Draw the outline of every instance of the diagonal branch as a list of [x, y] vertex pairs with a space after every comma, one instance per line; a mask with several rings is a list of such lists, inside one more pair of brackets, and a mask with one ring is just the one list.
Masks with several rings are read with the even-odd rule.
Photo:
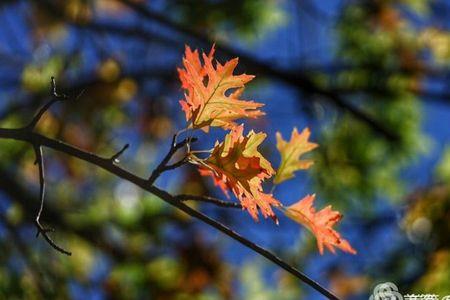
[[49, 138], [38, 133], [22, 129], [10, 129], [0, 128], [0, 138], [9, 139], [26, 142], [33, 145], [44, 146], [71, 156], [97, 166], [123, 179], [128, 181], [153, 194], [169, 204], [181, 210], [187, 214], [213, 227], [276, 264], [304, 282], [329, 299], [338, 299], [336, 296], [318, 283], [271, 252], [263, 248], [247, 239], [226, 226], [214, 220], [200, 212], [188, 206], [171, 194], [150, 184], [148, 180], [140, 177], [116, 165], [108, 158], [104, 158], [82, 150], [73, 146], [57, 140]]

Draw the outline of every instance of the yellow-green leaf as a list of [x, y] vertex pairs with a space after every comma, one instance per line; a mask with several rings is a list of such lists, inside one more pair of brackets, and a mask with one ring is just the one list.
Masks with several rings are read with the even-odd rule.
[[294, 177], [294, 172], [304, 169], [308, 169], [313, 164], [313, 160], [305, 160], [299, 159], [303, 154], [312, 150], [318, 146], [318, 144], [309, 142], [310, 132], [308, 128], [306, 128], [300, 133], [298, 133], [297, 128], [294, 128], [289, 142], [284, 140], [279, 132], [276, 133], [277, 143], [277, 148], [281, 155], [281, 163], [274, 179], [274, 184], [278, 184], [284, 181]]

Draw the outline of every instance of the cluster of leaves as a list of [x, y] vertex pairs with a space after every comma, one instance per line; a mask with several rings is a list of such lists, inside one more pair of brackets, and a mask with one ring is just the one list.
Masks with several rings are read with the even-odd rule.
[[293, 205], [285, 208], [280, 201], [274, 198], [272, 194], [264, 191], [263, 182], [273, 177], [273, 184], [276, 185], [294, 177], [296, 171], [309, 168], [313, 162], [309, 160], [302, 160], [301, 156], [317, 147], [317, 144], [309, 142], [310, 131], [307, 127], [300, 134], [295, 127], [289, 141], [284, 140], [279, 132], [277, 132], [277, 148], [281, 155], [281, 164], [276, 172], [270, 162], [257, 150], [267, 136], [264, 132], [256, 133], [252, 130], [244, 136], [244, 125], [237, 125], [237, 119], [256, 118], [265, 114], [260, 110], [262, 104], [251, 101], [240, 99], [245, 85], [255, 77], [247, 74], [232, 75], [238, 63], [237, 57], [223, 64], [214, 61], [214, 45], [208, 55], [203, 52], [201, 61], [198, 50], [192, 51], [187, 45], [182, 67], [177, 70], [186, 96], [180, 102], [190, 129], [201, 129], [206, 132], [212, 127], [218, 127], [229, 130], [222, 142], [217, 141], [208, 158], [201, 158], [196, 155], [197, 151], [189, 151], [188, 156], [189, 161], [198, 166], [201, 175], [212, 177], [215, 185], [220, 187], [226, 195], [231, 191], [256, 222], [260, 211], [264, 218], [270, 217], [276, 222], [279, 222], [272, 208], [278, 208], [289, 217], [308, 228], [316, 237], [320, 253], [323, 253], [324, 246], [334, 253], [336, 247], [353, 254], [357, 252], [332, 227], [343, 217], [339, 212], [331, 210], [331, 205], [317, 212], [313, 206], [315, 195], [308, 195]]

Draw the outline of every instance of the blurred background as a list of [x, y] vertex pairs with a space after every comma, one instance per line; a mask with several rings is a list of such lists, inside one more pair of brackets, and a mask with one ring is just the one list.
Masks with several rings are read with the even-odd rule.
[[[187, 125], [177, 100], [183, 98], [175, 67], [180, 66], [185, 44], [207, 51], [216, 41], [218, 61], [240, 56], [239, 72], [257, 75], [245, 91], [245, 98], [265, 103], [267, 117], [247, 123], [246, 127], [269, 133], [263, 151], [277, 168], [280, 158], [275, 150], [275, 130], [288, 137], [293, 127], [309, 127], [319, 148], [311, 153], [316, 165], [276, 188], [275, 196], [286, 205], [297, 201], [307, 193], [316, 193], [318, 208], [331, 204], [345, 215], [338, 229], [359, 252], [354, 256], [342, 253], [319, 255], [313, 235], [281, 215], [279, 227], [268, 219], [255, 224], [248, 213], [197, 204], [193, 205], [279, 255], [345, 299], [367, 299], [377, 283], [393, 281], [403, 293], [450, 295], [450, 2], [446, 0], [239, 0], [35, 0], [2, 0], [0, 6], [0, 126], [10, 128], [26, 124], [39, 106], [49, 99], [50, 76], [55, 76], [59, 88], [70, 96], [82, 95], [75, 101], [55, 105], [39, 123], [38, 131], [102, 155], [111, 155], [127, 143], [131, 144], [119, 164], [141, 176], [147, 176], [166, 152], [172, 135]], [[32, 149], [22, 143], [0, 140], [0, 299], [322, 299], [315, 291], [232, 240], [168, 206], [155, 197], [92, 166], [45, 148], [48, 190], [42, 221], [55, 229], [54, 240], [74, 253], [70, 258], [54, 251], [40, 238], [36, 240], [33, 222], [38, 208], [39, 182]], [[173, 193], [207, 194], [223, 198], [222, 194], [190, 165], [160, 177], [156, 185]], [[197, 133], [199, 149], [209, 149], [225, 132], [215, 129], [209, 134]]]

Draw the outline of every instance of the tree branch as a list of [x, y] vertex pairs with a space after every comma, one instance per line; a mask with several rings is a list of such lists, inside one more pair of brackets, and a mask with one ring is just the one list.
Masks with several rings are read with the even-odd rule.
[[185, 162], [185, 158], [171, 165], [167, 165], [171, 159], [174, 154], [180, 149], [191, 143], [198, 141], [196, 138], [186, 138], [180, 142], [176, 143], [177, 134], [175, 134], [172, 139], [171, 146], [167, 154], [156, 168], [151, 174], [148, 180], [149, 185], [152, 185], [161, 174], [166, 171], [171, 170], [184, 164]]
[[0, 128], [0, 138], [9, 139], [26, 142], [32, 145], [44, 146], [77, 158], [97, 166], [123, 179], [128, 181], [153, 194], [169, 204], [181, 210], [187, 214], [213, 227], [220, 231], [276, 264], [304, 282], [329, 299], [338, 299], [335, 295], [300, 271], [290, 265], [274, 254], [267, 250], [250, 241], [226, 226], [214, 220], [200, 212], [188, 206], [178, 199], [167, 192], [156, 187], [150, 184], [148, 180], [127, 171], [116, 165], [108, 158], [104, 158], [82, 150], [73, 146], [57, 140], [49, 138], [38, 133], [22, 129], [10, 129]]
[[33, 143], [33, 147], [35, 151], [36, 157], [36, 163], [38, 166], [39, 171], [40, 191], [40, 204], [38, 212], [36, 216], [35, 223], [37, 230], [36, 237], [42, 235], [49, 245], [53, 247], [56, 250], [66, 255], [70, 256], [71, 252], [68, 251], [59, 246], [48, 236], [48, 232], [53, 232], [53, 229], [45, 228], [40, 222], [40, 218], [44, 207], [45, 195], [45, 180], [44, 167], [42, 145]]

